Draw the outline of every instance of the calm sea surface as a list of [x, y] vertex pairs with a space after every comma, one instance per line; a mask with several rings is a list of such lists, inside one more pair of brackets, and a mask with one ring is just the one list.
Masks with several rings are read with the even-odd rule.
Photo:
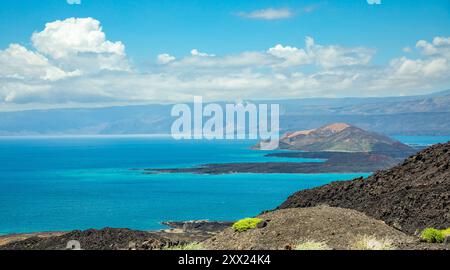
[[[320, 160], [276, 158], [263, 157], [267, 152], [248, 150], [254, 142], [246, 141], [175, 141], [168, 138], [142, 137], [70, 137], [60, 138], [42, 137], [38, 138], [0, 138], [0, 234], [112, 227], [122, 227], [147, 230], [164, 228], [160, 221], [201, 219], [218, 220], [232, 220], [256, 215], [262, 211], [276, 207], [295, 191], [315, 187], [337, 180], [345, 180], [370, 174], [244, 174], [222, 175], [167, 174], [144, 175], [141, 171], [131, 169], [174, 167], [185, 167], [208, 163], [287, 161], [304, 162], [324, 162]], [[426, 145], [450, 140], [450, 137], [399, 137], [396, 138], [409, 143]]]

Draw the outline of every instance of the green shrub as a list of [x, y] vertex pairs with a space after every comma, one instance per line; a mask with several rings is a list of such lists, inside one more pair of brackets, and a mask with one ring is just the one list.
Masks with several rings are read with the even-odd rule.
[[431, 228], [427, 228], [421, 233], [421, 237], [424, 241], [425, 240], [430, 243], [441, 243], [444, 241], [445, 237], [443, 231], [437, 229]]
[[294, 250], [331, 250], [331, 248], [324, 242], [307, 241], [307, 242], [302, 243], [295, 246]]
[[383, 239], [378, 239], [372, 236], [368, 236], [366, 235], [364, 236], [360, 236], [359, 238], [353, 246], [352, 249], [357, 250], [395, 250], [396, 248], [390, 239], [385, 238]]
[[441, 231], [443, 233], [444, 237], [450, 236], [450, 228], [448, 228]]
[[259, 223], [263, 221], [262, 219], [256, 218], [246, 218], [241, 220], [240, 220], [233, 224], [232, 228], [236, 231], [239, 232], [247, 231], [247, 230], [256, 228]]

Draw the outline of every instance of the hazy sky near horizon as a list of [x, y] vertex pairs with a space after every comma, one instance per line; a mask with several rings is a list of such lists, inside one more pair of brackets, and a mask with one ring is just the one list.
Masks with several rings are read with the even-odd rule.
[[191, 101], [193, 95], [203, 96], [205, 100], [233, 100], [316, 97], [381, 96], [422, 94], [450, 88], [450, 0], [361, 0], [247, 1], [153, 0], [1, 0], [0, 5], [0, 109], [77, 106], [97, 106], [101, 104], [124, 104]]

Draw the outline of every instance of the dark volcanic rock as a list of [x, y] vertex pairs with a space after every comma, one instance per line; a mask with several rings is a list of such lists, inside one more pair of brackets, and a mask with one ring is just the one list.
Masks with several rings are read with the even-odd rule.
[[297, 158], [310, 158], [327, 159], [322, 163], [312, 162], [314, 163], [304, 162], [277, 162], [237, 163], [208, 164], [197, 167], [189, 168], [175, 168], [153, 169], [146, 169], [145, 174], [164, 173], [185, 173], [208, 174], [221, 174], [244, 173], [339, 173], [349, 173], [372, 172], [378, 170], [390, 168], [400, 163], [403, 159], [390, 157], [386, 155], [375, 153], [356, 153], [334, 152], [290, 152], [288, 153], [280, 153], [270, 154], [266, 156]]
[[381, 220], [394, 227], [412, 234], [427, 227], [445, 228], [450, 226], [450, 143], [432, 146], [406, 159], [403, 163], [389, 170], [377, 172], [367, 179], [357, 179], [352, 181], [336, 182], [318, 188], [297, 192], [286, 200], [278, 209], [316, 206], [322, 204], [327, 204], [331, 206], [354, 209]]
[[181, 222], [173, 221], [163, 222], [162, 224], [166, 225], [173, 228], [180, 229], [181, 229], [188, 232], [198, 231], [205, 232], [215, 232], [220, 231], [232, 226], [234, 222], [223, 222], [215, 221], [199, 220], [197, 221], [179, 221]]
[[0, 245], [0, 250], [65, 250], [69, 241], [75, 240], [79, 242], [83, 250], [114, 250], [137, 249], [147, 250], [160, 249], [166, 247], [171, 247], [182, 243], [175, 242], [167, 238], [161, 237], [154, 233], [124, 229], [120, 229], [104, 228], [106, 229], [99, 230], [73, 231], [61, 236], [55, 236], [46, 238], [34, 237], [21, 241], [14, 242], [1, 246]]

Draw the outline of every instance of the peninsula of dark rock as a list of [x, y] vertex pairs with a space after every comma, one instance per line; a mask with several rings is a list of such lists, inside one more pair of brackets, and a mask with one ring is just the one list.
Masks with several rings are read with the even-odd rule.
[[[401, 162], [403, 158], [395, 158], [384, 154], [370, 153], [323, 152], [285, 152], [269, 154], [266, 156], [286, 157], [293, 158], [293, 162], [270, 162], [248, 163], [236, 163], [208, 164], [197, 167], [187, 168], [179, 168], [147, 169], [143, 172], [147, 174], [160, 173], [184, 173], [207, 174], [221, 174], [244, 173], [289, 173], [293, 174], [298, 173], [348, 173], [371, 172], [392, 167]], [[294, 162], [294, 158], [308, 158], [325, 159], [325, 162]]]

